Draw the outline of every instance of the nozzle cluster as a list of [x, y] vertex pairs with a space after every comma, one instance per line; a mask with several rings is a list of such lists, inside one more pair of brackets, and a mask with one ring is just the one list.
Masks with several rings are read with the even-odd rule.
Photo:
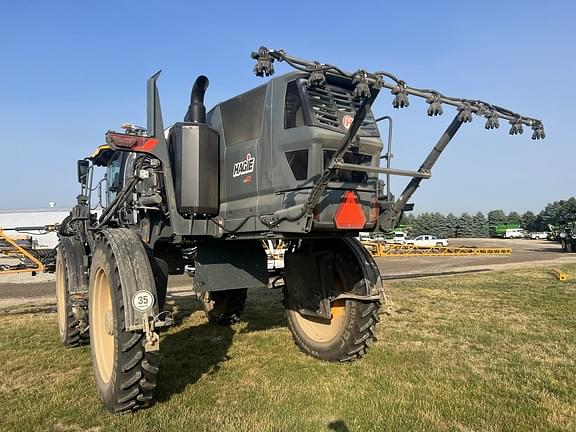
[[520, 115], [510, 110], [483, 101], [445, 96], [436, 90], [420, 89], [408, 86], [405, 81], [388, 72], [377, 72], [371, 73], [361, 70], [351, 73], [345, 72], [333, 65], [299, 59], [289, 55], [284, 50], [272, 50], [262, 46], [257, 52], [252, 52], [252, 58], [256, 60], [254, 71], [257, 76], [269, 76], [274, 73], [273, 60], [284, 61], [297, 70], [308, 73], [307, 85], [311, 87], [325, 87], [328, 74], [338, 76], [349, 79], [354, 87], [352, 94], [355, 99], [370, 99], [373, 90], [388, 88], [394, 96], [392, 106], [397, 109], [405, 108], [410, 105], [408, 95], [424, 98], [428, 105], [427, 116], [439, 116], [443, 114], [443, 105], [455, 106], [458, 112], [457, 119], [463, 123], [471, 123], [474, 115], [486, 118], [485, 129], [499, 129], [499, 119], [508, 121], [511, 126], [509, 131], [509, 135], [518, 135], [523, 133], [523, 127], [527, 126], [533, 128], [532, 139], [536, 140], [545, 138], [544, 126], [540, 120]]

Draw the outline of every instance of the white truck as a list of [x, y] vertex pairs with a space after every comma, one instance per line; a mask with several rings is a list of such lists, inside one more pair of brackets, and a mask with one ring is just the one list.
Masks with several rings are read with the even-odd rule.
[[421, 235], [413, 239], [406, 240], [405, 244], [417, 246], [422, 247], [429, 247], [448, 246], [448, 239], [437, 238], [436, 236], [428, 235]]
[[391, 236], [393, 237], [387, 238], [385, 239], [384, 243], [393, 244], [405, 244], [406, 242], [406, 233], [402, 231], [397, 231]]
[[532, 232], [527, 236], [531, 239], [542, 240], [546, 240], [548, 237], [549, 233], [547, 232]]
[[521, 228], [515, 228], [511, 229], [506, 229], [504, 236], [505, 239], [518, 238], [524, 238], [526, 235], [526, 230], [525, 230]]

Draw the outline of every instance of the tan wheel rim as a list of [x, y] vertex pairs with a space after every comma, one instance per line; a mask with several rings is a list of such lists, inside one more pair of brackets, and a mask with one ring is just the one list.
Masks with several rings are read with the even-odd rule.
[[346, 300], [337, 300], [331, 304], [331, 309], [332, 319], [328, 322], [316, 321], [304, 316], [297, 312], [294, 312], [295, 321], [301, 329], [304, 334], [313, 341], [321, 343], [328, 342], [338, 336], [344, 325], [346, 313]]
[[56, 267], [56, 283], [57, 305], [57, 310], [59, 329], [61, 335], [65, 333], [67, 310], [66, 298], [67, 290], [65, 277], [64, 266], [61, 257], [58, 257]]
[[99, 268], [96, 273], [94, 285], [91, 317], [92, 317], [91, 327], [92, 331], [91, 335], [92, 339], [91, 343], [95, 354], [96, 364], [96, 369], [102, 381], [107, 384], [111, 380], [114, 361], [114, 344], [111, 291], [107, 276], [103, 269]]

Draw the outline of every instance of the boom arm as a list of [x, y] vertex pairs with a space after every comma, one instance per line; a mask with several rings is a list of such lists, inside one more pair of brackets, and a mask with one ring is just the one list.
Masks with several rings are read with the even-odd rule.
[[258, 61], [253, 71], [258, 76], [268, 76], [274, 73], [273, 61], [284, 61], [294, 68], [298, 70], [310, 73], [309, 85], [321, 87], [325, 84], [326, 73], [352, 79], [356, 86], [354, 96], [360, 98], [370, 96], [371, 89], [388, 88], [395, 97], [393, 103], [393, 108], [403, 108], [409, 106], [408, 95], [424, 98], [429, 105], [427, 113], [430, 117], [443, 114], [442, 104], [451, 105], [457, 108], [459, 112], [458, 118], [464, 123], [472, 121], [472, 114], [486, 118], [485, 129], [492, 129], [499, 128], [499, 119], [508, 120], [511, 126], [509, 131], [511, 135], [522, 134], [524, 125], [533, 128], [532, 139], [536, 140], [546, 138], [542, 121], [518, 114], [510, 110], [484, 101], [446, 96], [436, 90], [428, 89], [421, 89], [409, 86], [405, 82], [389, 72], [379, 71], [372, 73], [360, 69], [354, 73], [348, 73], [333, 65], [300, 59], [289, 55], [284, 50], [272, 50], [261, 46], [258, 52], [252, 52], [252, 58]]

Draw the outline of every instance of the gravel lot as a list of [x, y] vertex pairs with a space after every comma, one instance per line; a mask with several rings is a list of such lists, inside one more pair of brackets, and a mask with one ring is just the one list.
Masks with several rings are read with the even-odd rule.
[[[512, 240], [494, 239], [452, 239], [449, 246], [503, 247], [512, 248], [512, 255], [508, 256], [417, 257], [382, 257], [375, 258], [384, 279], [397, 279], [417, 277], [439, 276], [465, 272], [500, 270], [530, 266], [552, 266], [564, 263], [576, 262], [576, 254], [565, 254], [558, 243], [538, 240], [516, 239]], [[13, 274], [11, 275], [0, 275], [0, 313], [16, 310], [51, 309], [55, 304], [55, 279], [53, 274], [41, 274], [34, 277], [29, 274]], [[191, 280], [187, 275], [170, 277], [169, 295], [177, 296], [186, 295], [191, 287]]]

